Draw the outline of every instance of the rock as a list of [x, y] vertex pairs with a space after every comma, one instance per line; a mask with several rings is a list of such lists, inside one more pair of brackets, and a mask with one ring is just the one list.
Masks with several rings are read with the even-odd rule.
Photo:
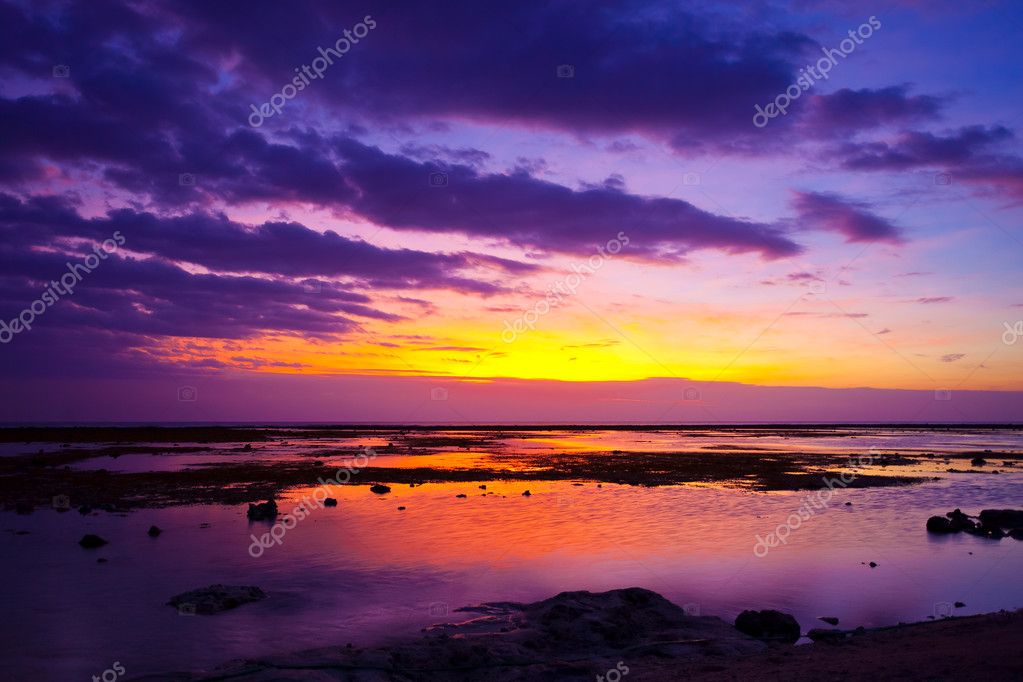
[[845, 506], [852, 506], [853, 503], [851, 502], [845, 502]]
[[839, 622], [839, 619], [835, 617], [820, 617], [819, 620], [820, 620], [834, 626], [837, 626]]
[[954, 604], [955, 609], [956, 608], [962, 608], [966, 606], [965, 603], [964, 603], [960, 601], [956, 601]]
[[[419, 634], [389, 639], [385, 644], [365, 648], [342, 644], [316, 651], [278, 654], [255, 660], [238, 661], [216, 671], [220, 679], [426, 680], [508, 682], [523, 680], [593, 680], [595, 676], [613, 680], [647, 679], [639, 671], [627, 676], [623, 661], [639, 670], [646, 661], [684, 661], [698, 668], [765, 651], [768, 645], [741, 633], [718, 617], [687, 615], [681, 607], [648, 590], [630, 588], [601, 593], [565, 592], [536, 603], [492, 602], [454, 610], [464, 618], [425, 628]], [[172, 679], [169, 675], [152, 679]]]
[[397, 508], [399, 511], [403, 511], [406, 510], [406, 507], [404, 506], [400, 506]]
[[871, 568], [875, 568], [879, 565], [876, 562], [872, 561], [868, 563], [868, 566]]
[[816, 628], [809, 631], [808, 630], [807, 637], [816, 642], [819, 641], [837, 641], [846, 638], [846, 632], [839, 629], [830, 629]]
[[1015, 528], [1008, 532], [1009, 536], [1017, 540], [1023, 540], [1023, 528]]
[[467, 495], [463, 493], [456, 495], [456, 498], [467, 498]]
[[244, 448], [242, 449], [247, 450], [251, 450], [252, 448], [251, 444], [245, 444]]
[[487, 490], [487, 486], [486, 484], [482, 484], [477, 487], [482, 490]]
[[391, 492], [391, 488], [388, 486], [380, 484], [375, 484], [370, 487], [370, 491], [377, 494], [385, 494]]
[[151, 537], [158, 537], [162, 533], [162, 529], [155, 525], [151, 525], [146, 533]]
[[522, 496], [527, 496], [525, 497], [531, 496], [531, 492], [529, 490], [525, 490], [522, 494]]
[[274, 520], [278, 514], [278, 510], [276, 502], [272, 499], [264, 503], [249, 504], [248, 508], [247, 515], [250, 520], [260, 521], [265, 520]]
[[952, 532], [957, 532], [963, 530], [968, 530], [974, 528], [976, 525], [974, 521], [966, 514], [957, 508], [953, 511], [946, 514], [950, 521], [950, 528]]
[[79, 513], [84, 516], [89, 514], [93, 511], [91, 506], [82, 504], [78, 509]]
[[99, 558], [97, 558], [96, 562], [99, 563], [106, 563], [109, 561], [105, 558], [101, 557]]
[[84, 548], [91, 549], [98, 548], [107, 544], [109, 542], [97, 535], [93, 534], [85, 534], [79, 542], [80, 546]]
[[260, 588], [252, 586], [232, 586], [220, 584], [214, 585], [182, 593], [171, 598], [166, 604], [176, 607], [179, 611], [193, 613], [201, 615], [212, 615], [227, 610], [232, 609], [244, 604], [264, 599], [268, 596]]
[[336, 507], [338, 504], [338, 500], [334, 498], [324, 498], [324, 507]]
[[982, 525], [991, 527], [1012, 528], [1023, 527], [1023, 510], [993, 509], [988, 509], [980, 512], [979, 518]]
[[986, 465], [987, 461], [983, 457], [977, 456], [971, 460], [971, 465], [979, 467]]
[[31, 514], [34, 510], [34, 506], [31, 502], [25, 501], [18, 501], [15, 505], [15, 510], [17, 514], [26, 515]]
[[774, 610], [765, 610], [759, 611], [745, 610], [736, 618], [735, 626], [739, 631], [761, 640], [775, 640], [795, 643], [800, 637], [800, 627], [794, 616]]
[[926, 527], [927, 531], [932, 533], [942, 534], [956, 532], [952, 530], [950, 520], [945, 517], [939, 516], [932, 516], [927, 520]]

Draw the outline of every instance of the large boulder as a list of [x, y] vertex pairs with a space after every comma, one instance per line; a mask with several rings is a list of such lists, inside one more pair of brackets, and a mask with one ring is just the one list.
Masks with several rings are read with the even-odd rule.
[[272, 498], [265, 503], [249, 504], [247, 513], [248, 519], [257, 521], [268, 520], [275, 520], [278, 514], [278, 508], [276, 503]]
[[179, 612], [186, 614], [211, 615], [235, 608], [244, 604], [264, 599], [268, 596], [260, 588], [252, 586], [232, 586], [220, 584], [214, 585], [182, 593], [171, 598], [167, 604], [178, 608]]
[[951, 528], [951, 522], [948, 518], [940, 516], [931, 516], [926, 523], [927, 532], [940, 534], [956, 532]]
[[989, 527], [1012, 528], [1023, 527], [1023, 510], [995, 509], [988, 509], [980, 512], [979, 517], [982, 525]]
[[758, 611], [748, 610], [743, 612], [736, 618], [735, 626], [740, 632], [765, 641], [774, 641], [795, 642], [800, 638], [800, 627], [794, 616], [775, 610], [764, 610]]

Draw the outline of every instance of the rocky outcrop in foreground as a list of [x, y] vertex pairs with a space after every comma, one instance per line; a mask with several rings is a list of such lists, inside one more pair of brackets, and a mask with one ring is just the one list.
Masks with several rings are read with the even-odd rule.
[[264, 599], [268, 596], [260, 588], [252, 586], [233, 586], [217, 584], [207, 587], [189, 591], [172, 597], [166, 604], [178, 608], [179, 612], [185, 615], [211, 615], [235, 608], [244, 604]]
[[151, 677], [142, 679], [210, 680], [227, 679], [248, 682], [267, 680], [483, 680], [497, 682], [528, 679], [551, 680], [592, 680], [623, 663], [627, 665], [653, 659], [670, 659], [682, 661], [720, 661], [765, 650], [768, 645], [742, 633], [717, 617], [687, 615], [683, 609], [653, 592], [639, 587], [599, 593], [569, 592], [532, 604], [497, 602], [459, 609], [469, 620], [426, 628], [419, 638], [366, 649], [333, 647], [236, 663], [207, 674]]

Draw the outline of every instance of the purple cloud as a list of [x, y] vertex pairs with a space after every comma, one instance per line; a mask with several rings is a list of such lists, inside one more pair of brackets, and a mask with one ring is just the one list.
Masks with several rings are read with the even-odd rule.
[[833, 193], [795, 192], [793, 202], [799, 217], [799, 221], [812, 229], [836, 232], [845, 236], [847, 242], [865, 242], [884, 241], [897, 244], [903, 241], [900, 230], [895, 225], [871, 212], [866, 204], [855, 202]]

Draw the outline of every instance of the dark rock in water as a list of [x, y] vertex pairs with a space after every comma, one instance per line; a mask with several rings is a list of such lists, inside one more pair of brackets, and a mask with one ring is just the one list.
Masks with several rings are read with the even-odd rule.
[[1002, 529], [998, 527], [993, 527], [988, 530], [988, 538], [999, 540], [1006, 537], [1006, 533]]
[[955, 609], [956, 608], [962, 608], [966, 606], [965, 603], [964, 603], [960, 601], [956, 601], [954, 604]]
[[482, 490], [487, 490], [487, 486], [486, 484], [482, 484], [477, 487]]
[[950, 521], [950, 530], [953, 532], [972, 529], [976, 526], [975, 522], [958, 508], [946, 514]]
[[31, 502], [25, 501], [18, 501], [15, 505], [15, 510], [17, 514], [26, 515], [31, 514], [34, 510], [34, 506]]
[[982, 525], [991, 527], [1012, 528], [1023, 527], [1023, 510], [1012, 510], [1004, 509], [1000, 510], [992, 509], [988, 509], [980, 512], [979, 517]]
[[155, 525], [151, 525], [147, 532], [150, 537], [158, 537], [162, 533], [162, 529]]
[[807, 637], [816, 642], [819, 641], [836, 641], [844, 639], [847, 633], [845, 631], [838, 629], [830, 629], [816, 628], [809, 631], [808, 630]]
[[97, 558], [96, 562], [99, 563], [106, 563], [109, 561], [105, 558], [101, 557], [99, 558]]
[[338, 503], [337, 499], [333, 498], [324, 498], [324, 507], [337, 507]]
[[404, 506], [399, 506], [397, 509], [400, 511], [406, 510], [406, 507]]
[[927, 520], [926, 527], [927, 531], [933, 533], [950, 533], [954, 532], [951, 527], [951, 523], [949, 519], [939, 516], [932, 516]]
[[971, 461], [971, 466], [979, 466], [977, 467], [983, 466], [987, 464], [987, 460], [979, 456], [975, 456]]
[[97, 548], [108, 544], [108, 541], [95, 534], [85, 534], [79, 542], [81, 547], [89, 549]]
[[872, 561], [868, 563], [868, 566], [871, 568], [875, 568], [879, 565], [876, 562]]
[[1008, 532], [1009, 536], [1017, 540], [1023, 540], [1023, 528], [1015, 528]]
[[391, 488], [388, 486], [380, 484], [375, 484], [370, 487], [370, 491], [377, 494], [385, 494], [391, 492]]
[[839, 622], [839, 619], [835, 617], [820, 617], [819, 620], [820, 620], [834, 626], [837, 626]]
[[761, 640], [773, 640], [791, 642], [797, 641], [800, 636], [800, 627], [794, 616], [774, 610], [753, 611], [748, 610], [743, 612], [736, 618], [735, 626], [739, 631]]
[[271, 499], [264, 503], [249, 504], [247, 514], [248, 518], [255, 521], [268, 520], [274, 520], [278, 514], [278, 508], [275, 500]]
[[92, 507], [83, 504], [77, 509], [81, 515], [89, 515], [92, 511]]
[[251, 444], [245, 444], [244, 448], [242, 449], [247, 450], [251, 450], [252, 448]]
[[853, 503], [851, 502], [845, 502], [845, 506], [852, 506]]
[[172, 597], [166, 604], [176, 607], [183, 613], [192, 613], [200, 615], [211, 615], [235, 608], [246, 603], [263, 600], [268, 596], [260, 588], [252, 586], [232, 586], [220, 584], [215, 585], [190, 591]]
[[531, 492], [528, 490], [527, 490], [522, 493], [522, 496], [527, 496], [525, 497], [531, 496]]
[[458, 494], [457, 493], [456, 498], [467, 498], [467, 495], [463, 493], [462, 494]]

